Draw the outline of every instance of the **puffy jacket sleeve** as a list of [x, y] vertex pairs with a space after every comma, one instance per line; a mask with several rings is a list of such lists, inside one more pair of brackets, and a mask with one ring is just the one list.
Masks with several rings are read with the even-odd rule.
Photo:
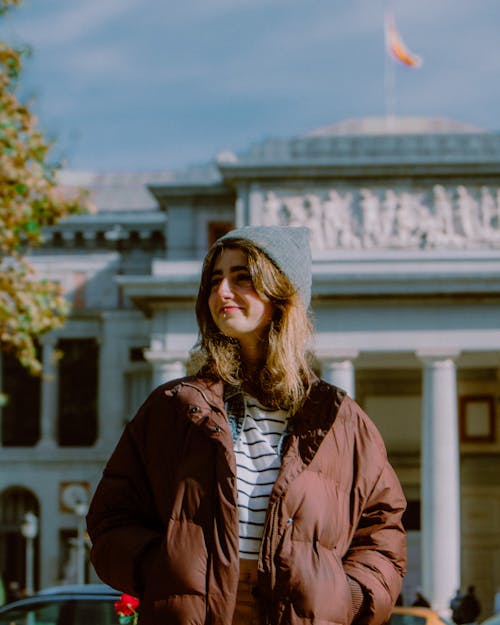
[[146, 460], [143, 449], [142, 439], [152, 412], [159, 400], [158, 389], [148, 399], [131, 422], [127, 424], [121, 437], [105, 468], [90, 505], [87, 517], [87, 529], [92, 542], [91, 560], [99, 577], [109, 585], [123, 592], [137, 596], [141, 589], [136, 573], [140, 560], [144, 554], [160, 544], [162, 539], [162, 529], [161, 522], [155, 507], [152, 489], [148, 478]]
[[365, 598], [361, 612], [356, 620], [356, 624], [371, 625], [380, 625], [388, 621], [393, 607], [401, 591], [402, 579], [406, 572], [406, 534], [402, 524], [402, 515], [406, 507], [406, 501], [399, 480], [388, 460], [384, 443], [378, 431], [372, 422], [352, 400], [346, 399], [354, 432], [355, 442], [354, 449], [355, 487], [353, 495], [354, 514], [357, 521], [353, 527], [353, 535], [347, 551], [343, 559], [344, 570], [348, 576], [358, 582], [362, 589]]

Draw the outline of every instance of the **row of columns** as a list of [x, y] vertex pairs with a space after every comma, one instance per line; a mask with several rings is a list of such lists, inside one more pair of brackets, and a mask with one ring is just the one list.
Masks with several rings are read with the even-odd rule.
[[[450, 598], [460, 586], [460, 488], [456, 366], [455, 362], [459, 352], [437, 353], [430, 351], [420, 351], [416, 353], [423, 367], [423, 406], [421, 444], [421, 501], [422, 587], [424, 595], [430, 598], [434, 609], [443, 614], [448, 612]], [[346, 391], [351, 397], [355, 398], [355, 361], [359, 354], [357, 351], [344, 351], [321, 359], [322, 378]], [[149, 351], [146, 356], [153, 366], [153, 381], [155, 386], [168, 380], [180, 377], [184, 374], [184, 359], [163, 352]]]

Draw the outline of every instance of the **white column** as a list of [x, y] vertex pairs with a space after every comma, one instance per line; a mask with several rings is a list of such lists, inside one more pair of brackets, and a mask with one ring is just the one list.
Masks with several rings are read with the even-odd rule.
[[449, 600], [461, 585], [460, 558], [461, 545], [460, 524], [460, 486], [456, 371], [455, 362], [458, 352], [441, 354], [422, 351], [417, 354], [423, 363], [423, 397], [421, 469], [422, 577], [423, 594], [431, 599], [432, 607], [443, 615], [448, 614]]
[[250, 213], [249, 204], [250, 204], [248, 183], [240, 183], [237, 187], [237, 195], [235, 205], [235, 227], [239, 228], [250, 223]]
[[25, 539], [25, 589], [28, 596], [34, 593], [35, 560], [34, 559], [34, 541], [39, 532], [39, 524], [37, 516], [32, 512], [26, 512], [21, 523], [21, 533]]
[[101, 390], [98, 397], [98, 438], [94, 446], [112, 450], [122, 432], [126, 416], [126, 391], [124, 375], [124, 370], [128, 361], [128, 338], [132, 331], [134, 320], [120, 311], [107, 311], [102, 314], [99, 342], [98, 386]]
[[354, 361], [358, 356], [360, 352], [353, 350], [338, 352], [328, 356], [320, 356], [320, 360], [322, 369], [322, 376], [324, 380], [346, 391], [351, 398], [355, 398], [355, 372]]
[[[105, 451], [114, 448], [126, 422], [131, 418], [130, 389], [127, 383], [128, 377], [126, 373], [131, 364], [129, 350], [131, 346], [146, 345], [149, 335], [149, 323], [144, 318], [141, 313], [129, 310], [102, 312], [99, 357], [99, 387], [101, 391], [99, 395], [99, 436], [96, 446]], [[135, 407], [137, 409], [146, 398], [151, 390], [148, 386]]]
[[153, 365], [153, 388], [171, 380], [185, 376], [185, 356], [177, 354], [173, 354], [169, 352], [153, 350], [149, 350], [145, 352], [145, 358]]
[[75, 511], [77, 518], [76, 560], [77, 566], [76, 584], [85, 584], [86, 562], [85, 531], [85, 517], [88, 511], [88, 505], [84, 502], [78, 502], [75, 507]]
[[262, 225], [262, 219], [263, 193], [258, 183], [252, 183], [248, 193], [248, 225]]
[[41, 386], [41, 407], [39, 447], [51, 448], [56, 447], [57, 443], [58, 392], [58, 368], [55, 348], [57, 339], [53, 336], [49, 335], [42, 338], [42, 362], [43, 368]]

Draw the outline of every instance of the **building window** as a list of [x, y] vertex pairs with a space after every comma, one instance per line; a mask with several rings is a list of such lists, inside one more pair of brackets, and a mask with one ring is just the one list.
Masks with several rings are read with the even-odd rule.
[[63, 354], [59, 362], [58, 441], [60, 446], [73, 446], [82, 447], [91, 446], [96, 442], [97, 436], [98, 363], [98, 346], [95, 339], [64, 339], [59, 341], [58, 348]]
[[159, 230], [154, 230], [151, 235], [149, 240], [150, 244], [150, 247], [156, 250], [161, 249], [165, 249], [165, 237], [163, 232]]
[[61, 232], [54, 231], [52, 235], [52, 245], [55, 247], [63, 247], [64, 243], [63, 237]]
[[234, 228], [234, 224], [231, 222], [208, 222], [208, 247], [211, 247], [216, 240]]
[[102, 248], [106, 248], [107, 246], [107, 242], [104, 231], [96, 231], [95, 238], [95, 242], [97, 247]]
[[495, 399], [493, 395], [466, 395], [459, 398], [459, 424], [460, 438], [462, 442], [477, 443], [494, 443], [496, 439], [495, 424]]
[[41, 379], [30, 374], [19, 362], [12, 353], [2, 353], [2, 389], [8, 398], [7, 404], [2, 408], [1, 431], [1, 444], [6, 447], [15, 446], [30, 447], [35, 445], [38, 441], [40, 433], [40, 407]]
[[129, 350], [129, 358], [130, 362], [146, 362], [146, 358], [145, 357], [144, 352], [147, 348], [147, 346], [143, 346], [145, 347], [130, 347]]

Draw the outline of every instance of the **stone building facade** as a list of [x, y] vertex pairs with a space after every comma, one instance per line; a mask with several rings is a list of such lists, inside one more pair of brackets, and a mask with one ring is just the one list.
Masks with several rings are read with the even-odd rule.
[[500, 583], [500, 186], [500, 136], [443, 120], [397, 119], [387, 126], [386, 120], [353, 120], [295, 138], [265, 141], [240, 154], [222, 153], [209, 165], [174, 174], [129, 175], [65, 174], [64, 184], [88, 186], [93, 192], [98, 212], [67, 219], [48, 232], [46, 246], [32, 259], [43, 273], [62, 282], [73, 305], [72, 317], [62, 330], [41, 340], [45, 375], [41, 383], [31, 382], [30, 392], [19, 392], [20, 371], [4, 357], [2, 381], [14, 400], [3, 412], [0, 466], [0, 566], [24, 575], [19, 520], [28, 509], [36, 512], [41, 526], [37, 543], [37, 583], [42, 586], [75, 576], [75, 547], [82, 507], [98, 480], [104, 463], [124, 426], [153, 386], [184, 373], [189, 352], [197, 337], [193, 307], [201, 261], [210, 243], [230, 227], [251, 224], [307, 225], [310, 229], [313, 254], [313, 315], [316, 327], [317, 368], [324, 378], [350, 391], [378, 425], [408, 498], [409, 567], [403, 598], [410, 604], [419, 585], [438, 610], [445, 610], [457, 587], [475, 584], [484, 607], [482, 617], [490, 613], [495, 589]]

